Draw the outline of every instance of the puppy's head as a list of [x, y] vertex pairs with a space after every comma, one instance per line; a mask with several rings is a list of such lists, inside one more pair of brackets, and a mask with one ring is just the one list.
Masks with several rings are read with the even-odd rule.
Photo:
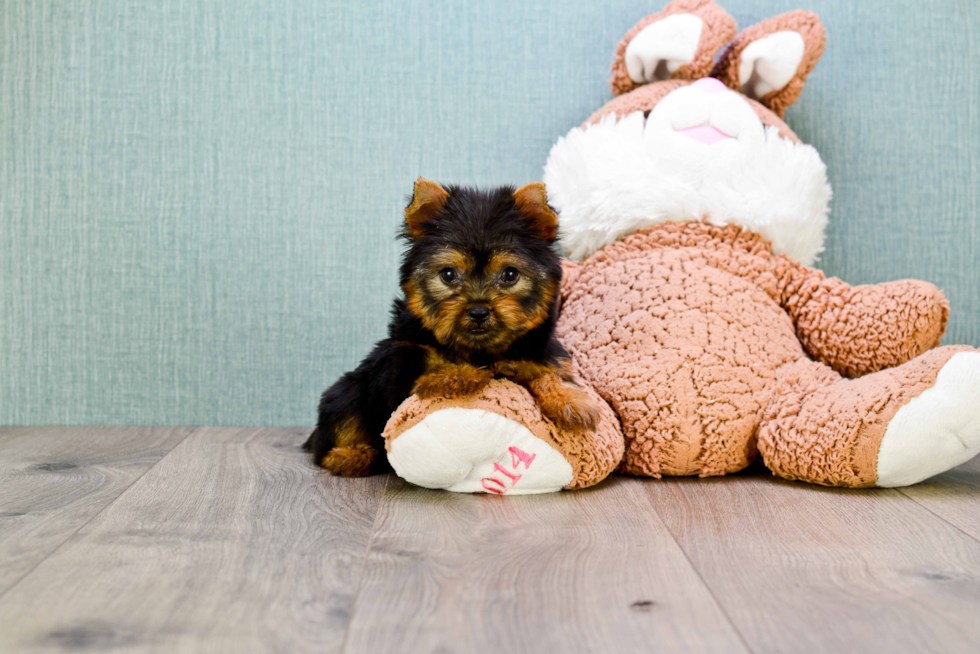
[[405, 213], [406, 220], [402, 235], [410, 242], [401, 266], [401, 282], [408, 306], [444, 347], [502, 353], [516, 339], [549, 320], [561, 281], [561, 261], [552, 247], [557, 233], [557, 214], [548, 206], [544, 184], [533, 183], [516, 190], [509, 186], [485, 191], [450, 186], [445, 188], [420, 177]]

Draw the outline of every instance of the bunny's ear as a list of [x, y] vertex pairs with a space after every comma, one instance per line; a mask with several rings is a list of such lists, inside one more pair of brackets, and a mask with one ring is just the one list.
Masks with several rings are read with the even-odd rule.
[[786, 109], [796, 101], [802, 91], [807, 77], [823, 53], [826, 39], [825, 29], [816, 15], [807, 11], [797, 10], [768, 19], [742, 31], [723, 53], [711, 74], [733, 89], [760, 102], [782, 117]]
[[736, 21], [712, 0], [673, 0], [661, 12], [645, 17], [629, 31], [618, 45], [612, 67], [611, 85], [614, 96], [626, 93], [641, 85], [659, 80], [674, 79], [694, 80], [709, 75], [717, 51], [735, 36], [737, 29]]

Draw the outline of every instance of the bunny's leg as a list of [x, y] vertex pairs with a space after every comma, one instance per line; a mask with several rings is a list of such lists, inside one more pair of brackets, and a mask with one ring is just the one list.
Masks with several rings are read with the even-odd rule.
[[451, 398], [442, 397], [424, 398], [414, 395], [401, 404], [388, 421], [384, 433], [389, 461], [397, 474], [408, 481], [429, 488], [440, 488], [452, 491], [503, 494], [539, 493], [581, 488], [596, 484], [612, 472], [622, 459], [624, 444], [618, 421], [609, 406], [588, 386], [581, 387], [598, 409], [597, 429], [588, 431], [565, 430], [543, 416], [538, 404], [526, 388], [507, 380], [494, 380], [470, 396]]
[[827, 365], [803, 358], [782, 368], [772, 399], [765, 410], [759, 433], [759, 449], [767, 466], [778, 476], [831, 486], [859, 487], [911, 485], [963, 463], [980, 452], [980, 353], [966, 346], [936, 348], [899, 366], [854, 379], [843, 379]]

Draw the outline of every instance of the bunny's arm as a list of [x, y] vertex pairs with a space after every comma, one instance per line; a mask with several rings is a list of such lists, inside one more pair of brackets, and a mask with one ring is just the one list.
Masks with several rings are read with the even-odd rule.
[[784, 257], [779, 257], [783, 265], [781, 303], [793, 321], [801, 343], [812, 358], [827, 364], [843, 375], [852, 378], [901, 364], [940, 344], [948, 318], [949, 304], [942, 292], [932, 284], [916, 280], [904, 280], [871, 285], [851, 286], [836, 278], [828, 278], [822, 273]]

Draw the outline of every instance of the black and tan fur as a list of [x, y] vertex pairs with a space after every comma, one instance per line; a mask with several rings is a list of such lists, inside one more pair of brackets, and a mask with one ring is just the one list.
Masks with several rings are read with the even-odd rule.
[[403, 297], [394, 300], [388, 338], [381, 340], [356, 369], [342, 376], [320, 399], [318, 425], [306, 444], [318, 464], [341, 476], [364, 476], [387, 468], [381, 434], [388, 418], [409, 395], [457, 397], [477, 392], [495, 377], [508, 378], [526, 387], [536, 399], [544, 414], [563, 428], [574, 430], [594, 429], [597, 408], [571, 378], [568, 354], [553, 335], [562, 269], [553, 245], [557, 234], [557, 216], [547, 203], [544, 184], [533, 183], [516, 190], [509, 186], [486, 191], [441, 185], [419, 178], [406, 211], [402, 235], [408, 243], [399, 273]]

